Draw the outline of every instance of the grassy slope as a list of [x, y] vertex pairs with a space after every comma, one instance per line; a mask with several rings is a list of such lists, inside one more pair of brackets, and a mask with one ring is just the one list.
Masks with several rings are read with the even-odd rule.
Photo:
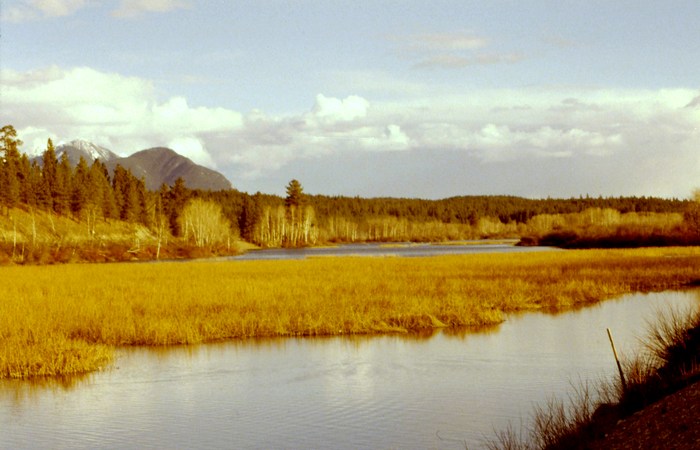
[[235, 254], [243, 252], [249, 244], [239, 241], [232, 242], [230, 246], [201, 249], [168, 235], [163, 235], [160, 242], [155, 232], [142, 225], [115, 220], [90, 222], [85, 219], [79, 221], [67, 216], [62, 216], [42, 211], [34, 211], [17, 208], [7, 211], [0, 211], [0, 265], [15, 264], [48, 264], [74, 262], [106, 262], [179, 258], [205, 257], [226, 254]]

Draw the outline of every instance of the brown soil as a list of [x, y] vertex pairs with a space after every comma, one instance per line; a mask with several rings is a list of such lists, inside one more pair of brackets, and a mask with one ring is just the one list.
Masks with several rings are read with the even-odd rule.
[[610, 449], [700, 449], [700, 382], [697, 382], [673, 394], [666, 397], [625, 419], [619, 422], [611, 432], [602, 440], [595, 443], [592, 448], [597, 450]]

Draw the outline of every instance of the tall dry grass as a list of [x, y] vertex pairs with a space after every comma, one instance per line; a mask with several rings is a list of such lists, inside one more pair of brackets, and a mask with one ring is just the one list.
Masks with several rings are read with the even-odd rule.
[[504, 313], [527, 310], [567, 308], [631, 292], [673, 288], [700, 279], [700, 248], [669, 248], [665, 249], [552, 252], [449, 256], [425, 258], [323, 258], [295, 261], [208, 262], [0, 267], [0, 378], [58, 374], [94, 370], [107, 364], [113, 346], [189, 344], [226, 339], [266, 336], [333, 335], [351, 333], [402, 332], [426, 328], [491, 324], [502, 321]]

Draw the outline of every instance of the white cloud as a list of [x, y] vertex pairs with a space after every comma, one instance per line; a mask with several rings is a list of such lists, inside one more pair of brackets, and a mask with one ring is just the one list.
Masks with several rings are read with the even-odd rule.
[[162, 13], [190, 7], [190, 2], [181, 0], [121, 0], [117, 8], [112, 13], [113, 17], [124, 18], [131, 18], [138, 17], [146, 13]]
[[[35, 20], [69, 16], [87, 7], [108, 3], [104, 0], [19, 0], [18, 4], [2, 8], [1, 20], [13, 23], [20, 23]], [[148, 13], [164, 13], [180, 9], [185, 9], [191, 7], [190, 0], [120, 0], [116, 8], [111, 11], [112, 16], [118, 18], [136, 18]]]
[[415, 52], [436, 51], [441, 52], [450, 51], [476, 50], [486, 47], [491, 41], [487, 38], [468, 31], [462, 31], [460, 32], [428, 33], [405, 36], [392, 36], [390, 39], [401, 44], [404, 49]]
[[[529, 185], [539, 193], [557, 195], [557, 185], [545, 186], [544, 178], [554, 178], [557, 170], [561, 172], [559, 183], [581, 183], [577, 193], [602, 192], [647, 195], [684, 195], [697, 186], [700, 175], [700, 113], [697, 90], [617, 90], [564, 87], [484, 90], [460, 93], [412, 87], [402, 99], [396, 91], [389, 102], [352, 95], [341, 98], [318, 94], [311, 108], [289, 115], [272, 115], [256, 110], [244, 115], [229, 109], [192, 106], [185, 97], [158, 98], [152, 81], [84, 68], [64, 69], [53, 66], [42, 70], [23, 72], [1, 71], [3, 107], [0, 111], [0, 123], [16, 125], [27, 150], [44, 145], [49, 137], [56, 141], [85, 138], [123, 155], [153, 146], [169, 146], [196, 161], [223, 170], [235, 184], [237, 179], [257, 180], [299, 165], [328, 165], [353, 158], [381, 161], [418, 158], [426, 176], [441, 180], [444, 169], [434, 169], [440, 161], [470, 161], [464, 176], [479, 177], [477, 171], [497, 173], [496, 167], [525, 178], [539, 174]], [[355, 175], [325, 166], [350, 179]], [[389, 164], [384, 170], [402, 170]], [[596, 189], [586, 187], [586, 183], [594, 183]]]
[[2, 12], [2, 20], [17, 23], [44, 18], [59, 17], [68, 16], [85, 7], [95, 3], [95, 1], [85, 0], [22, 0], [19, 4], [4, 8]]
[[323, 123], [330, 124], [340, 122], [346, 122], [351, 121], [365, 117], [370, 106], [368, 101], [358, 96], [350, 96], [342, 100], [335, 98], [327, 97], [322, 94], [317, 94], [311, 117]]
[[397, 53], [405, 58], [418, 61], [412, 67], [417, 68], [430, 68], [457, 69], [477, 65], [510, 64], [517, 63], [525, 59], [525, 55], [519, 52], [501, 52], [485, 51], [491, 44], [491, 39], [468, 32], [455, 32], [451, 33], [432, 33], [404, 36], [393, 36], [388, 39], [398, 44]]
[[188, 158], [195, 162], [195, 163], [209, 167], [215, 167], [216, 165], [208, 152], [202, 139], [192, 136], [183, 136], [170, 140], [167, 147]]
[[28, 144], [45, 146], [46, 138], [55, 136], [65, 140], [80, 138], [91, 140], [121, 154], [128, 154], [144, 148], [175, 142], [182, 146], [193, 160], [211, 165], [213, 161], [207, 153], [202, 136], [213, 133], [231, 132], [242, 125], [242, 116], [237, 112], [221, 108], [190, 107], [185, 99], [178, 97], [159, 102], [152, 83], [148, 80], [101, 72], [85, 67], [64, 70], [57, 67], [51, 67], [46, 69], [22, 73], [13, 71], [3, 70], [0, 76], [3, 81], [3, 110], [1, 116], [4, 122], [16, 125], [22, 137]]

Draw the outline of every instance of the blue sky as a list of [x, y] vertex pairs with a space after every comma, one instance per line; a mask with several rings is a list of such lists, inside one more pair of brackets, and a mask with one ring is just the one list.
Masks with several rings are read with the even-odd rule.
[[537, 197], [644, 195], [686, 197], [700, 185], [700, 5], [698, 1], [403, 1], [341, 2], [335, 1], [103, 0], [4, 0], [0, 5], [2, 35], [0, 39], [0, 121], [16, 126], [27, 152], [42, 151], [49, 137], [58, 142], [84, 138], [124, 155], [149, 147], [167, 146], [226, 175], [239, 190], [282, 194], [289, 179], [298, 178], [309, 193], [435, 198], [476, 194], [508, 194]]

